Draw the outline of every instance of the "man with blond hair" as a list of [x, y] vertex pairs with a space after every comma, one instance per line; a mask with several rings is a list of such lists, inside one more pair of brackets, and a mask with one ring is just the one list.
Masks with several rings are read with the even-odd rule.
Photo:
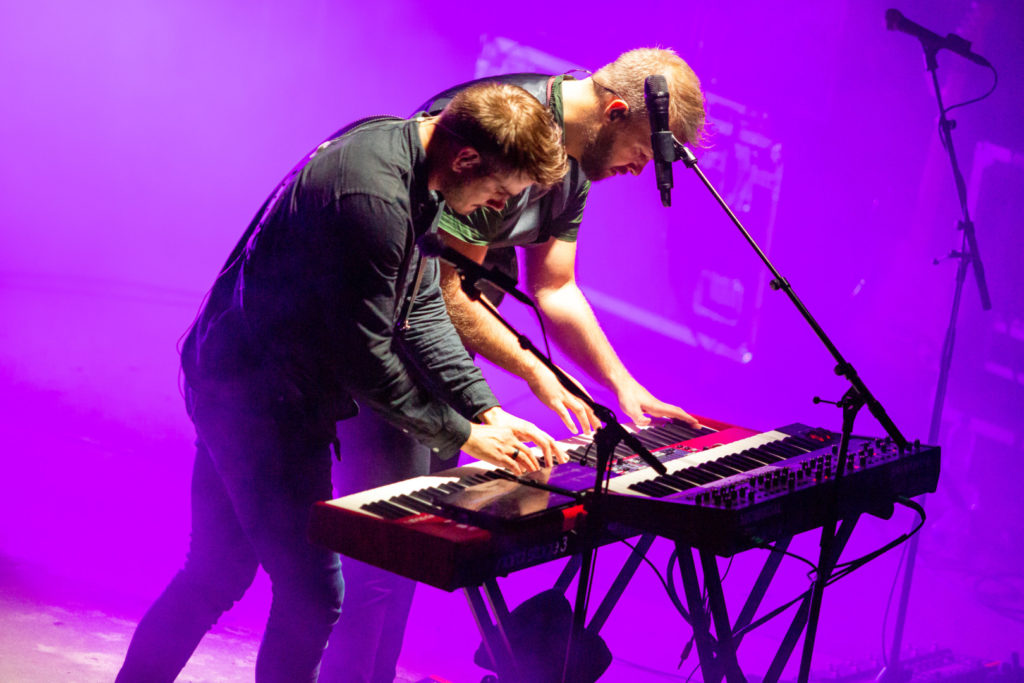
[[[689, 66], [670, 49], [640, 48], [625, 53], [587, 78], [577, 80], [562, 76], [516, 75], [491, 79], [523, 86], [547, 105], [563, 129], [565, 147], [570, 159], [570, 172], [551, 190], [533, 187], [511, 201], [503, 212], [476, 212], [463, 217], [448, 213], [441, 218], [441, 233], [447, 244], [474, 260], [495, 267], [516, 279], [518, 271], [515, 247], [522, 246], [526, 291], [535, 299], [557, 344], [573, 361], [615, 395], [624, 413], [632, 420], [645, 424], [647, 415], [671, 417], [697, 423], [681, 409], [656, 399], [628, 372], [603, 333], [575, 278], [576, 239], [591, 182], [625, 174], [638, 175], [652, 157], [651, 136], [644, 96], [644, 81], [651, 74], [665, 75], [670, 89], [670, 128], [683, 143], [700, 144], [706, 112], [698, 78]], [[573, 418], [586, 432], [599, 425], [587, 406], [561, 386], [550, 371], [522, 349], [515, 338], [458, 287], [458, 275], [452, 268], [442, 267], [442, 290], [457, 329], [469, 348], [527, 381], [536, 396], [574, 432]], [[436, 97], [423, 108], [432, 112], [445, 105], [458, 87]]]
[[[342, 602], [343, 586], [338, 555], [308, 542], [306, 531], [312, 503], [330, 498], [330, 447], [338, 448], [334, 423], [354, 415], [361, 403], [448, 459], [461, 451], [520, 474], [555, 461], [554, 441], [533, 425], [503, 411], [461, 343], [444, 309], [436, 262], [420, 259], [415, 239], [435, 228], [443, 200], [458, 215], [486, 206], [501, 211], [507, 199], [533, 184], [549, 185], [565, 173], [565, 155], [550, 113], [524, 90], [511, 85], [485, 84], [464, 90], [435, 117], [366, 120], [319, 146], [279, 187], [258, 214], [219, 275], [182, 348], [187, 407], [198, 436], [192, 486], [192, 535], [185, 565], [138, 624], [117, 682], [173, 682], [210, 626], [245, 593], [261, 565], [271, 578], [273, 600], [256, 664], [257, 683], [312, 683], [317, 680], [321, 657]], [[540, 449], [536, 457], [523, 442], [532, 440]]]
[[[566, 75], [515, 74], [490, 77], [454, 87], [430, 99], [419, 111], [435, 113], [466, 88], [482, 82], [499, 82], [521, 86], [548, 107], [560, 127], [569, 161], [568, 173], [551, 187], [532, 186], [509, 200], [503, 211], [481, 210], [462, 216], [446, 211], [438, 225], [445, 243], [470, 258], [516, 279], [519, 271], [515, 247], [522, 247], [526, 291], [535, 299], [555, 342], [574, 362], [614, 394], [626, 416], [642, 425], [652, 416], [676, 418], [697, 426], [697, 421], [679, 407], [657, 399], [629, 373], [604, 334], [575, 277], [576, 240], [591, 182], [626, 174], [638, 175], [652, 157], [651, 136], [644, 96], [644, 81], [651, 74], [665, 75], [670, 91], [670, 127], [680, 142], [700, 144], [706, 111], [699, 81], [692, 69], [672, 49], [640, 48], [625, 53], [589, 77], [578, 80]], [[413, 582], [356, 561], [345, 560], [348, 581], [364, 587], [347, 600], [324, 660], [323, 683], [389, 683], [394, 679], [403, 633], [414, 590]], [[458, 272], [446, 264], [441, 267], [442, 292], [455, 326], [467, 348], [523, 379], [542, 402], [554, 411], [571, 431], [590, 431], [600, 425], [592, 410], [560, 385], [553, 373], [522, 348], [514, 336], [462, 290]], [[340, 495], [423, 474], [439, 466], [425, 449], [370, 414], [339, 426], [341, 440], [356, 446], [353, 458], [373, 457], [375, 449], [407, 455], [387, 461], [393, 468], [370, 479], [367, 468], [335, 468], [335, 485]], [[501, 292], [488, 287], [486, 294], [493, 303], [500, 302]]]

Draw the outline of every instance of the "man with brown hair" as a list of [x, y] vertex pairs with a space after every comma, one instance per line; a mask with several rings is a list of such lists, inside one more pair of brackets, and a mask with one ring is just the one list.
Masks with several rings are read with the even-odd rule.
[[[429, 100], [419, 111], [437, 113], [459, 92], [482, 81], [520, 85], [548, 107], [560, 127], [569, 161], [568, 173], [551, 187], [532, 186], [509, 200], [502, 211], [479, 210], [463, 216], [447, 212], [440, 218], [440, 233], [448, 246], [515, 279], [518, 275], [516, 247], [522, 247], [527, 290], [538, 303], [548, 329], [561, 349], [578, 365], [615, 394], [625, 415], [643, 425], [648, 415], [677, 418], [696, 425], [697, 421], [680, 408], [657, 399], [628, 372], [606, 337], [575, 278], [576, 238], [591, 182], [626, 173], [638, 175], [652, 156], [650, 130], [644, 98], [644, 80], [651, 74], [664, 74], [670, 88], [670, 127], [680, 142], [700, 144], [704, 121], [704, 98], [694, 72], [673, 50], [645, 48], [628, 51], [589, 77], [579, 80], [563, 75], [517, 74], [491, 77], [453, 87]], [[393, 679], [414, 590], [413, 582], [346, 558], [346, 578], [364, 587], [347, 600], [324, 660], [323, 683], [390, 683]], [[520, 346], [517, 339], [462, 290], [458, 272], [444, 263], [441, 268], [442, 291], [455, 327], [468, 348], [523, 379], [542, 402], [556, 412], [570, 430], [590, 431], [600, 425], [588, 406], [563, 388], [553, 374]], [[365, 467], [335, 469], [336, 490], [341, 495], [416, 476], [438, 468], [427, 450], [370, 415], [339, 425], [341, 441], [355, 446], [351, 458], [373, 457], [377, 450], [406, 455], [388, 460], [389, 470], [371, 472]], [[497, 304], [503, 294], [488, 287], [487, 297]]]
[[188, 411], [198, 434], [192, 485], [192, 535], [185, 565], [139, 623], [117, 681], [173, 682], [210, 626], [244, 594], [261, 565], [272, 579], [273, 601], [256, 664], [256, 682], [316, 682], [322, 653], [341, 606], [342, 584], [338, 555], [307, 542], [306, 531], [312, 503], [330, 498], [330, 446], [338, 447], [334, 426], [364, 404], [447, 459], [462, 451], [518, 473], [537, 469], [538, 461], [523, 442], [536, 442], [548, 466], [557, 458], [552, 439], [533, 425], [503, 411], [463, 347], [444, 310], [436, 262], [420, 259], [414, 241], [436, 225], [443, 199], [460, 215], [486, 205], [500, 211], [508, 197], [535, 183], [550, 184], [565, 174], [565, 155], [549, 112], [530, 95], [513, 85], [486, 84], [463, 91], [436, 117], [363, 121], [318, 147], [282, 184], [262, 208], [216, 280], [208, 300], [185, 340], [182, 353]]

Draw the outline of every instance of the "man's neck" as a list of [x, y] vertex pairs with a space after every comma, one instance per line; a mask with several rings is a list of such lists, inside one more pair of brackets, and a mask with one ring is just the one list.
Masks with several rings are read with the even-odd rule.
[[428, 177], [428, 190], [435, 191], [440, 189], [441, 181], [441, 176], [436, 164], [434, 164], [430, 149], [430, 145], [436, 132], [438, 116], [422, 116], [418, 122], [418, 130], [419, 138], [425, 152]]
[[576, 159], [580, 158], [590, 131], [601, 123], [601, 102], [596, 93], [591, 78], [579, 80], [562, 80], [563, 117], [565, 132], [565, 144], [567, 154]]

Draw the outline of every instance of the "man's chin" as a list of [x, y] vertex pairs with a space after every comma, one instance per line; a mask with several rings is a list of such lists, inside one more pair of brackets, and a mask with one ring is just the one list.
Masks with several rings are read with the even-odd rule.
[[467, 216], [475, 210], [481, 206], [479, 205], [459, 205], [447, 204], [448, 208], [453, 212], [459, 215], [463, 216]]

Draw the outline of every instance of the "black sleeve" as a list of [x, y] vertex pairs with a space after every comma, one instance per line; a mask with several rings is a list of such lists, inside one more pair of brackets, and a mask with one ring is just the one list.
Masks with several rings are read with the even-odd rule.
[[413, 361], [401, 353], [394, 330], [397, 280], [408, 250], [412, 248], [412, 230], [407, 210], [391, 201], [367, 194], [351, 194], [339, 198], [333, 209], [324, 211], [324, 219], [342, 233], [337, 241], [338, 277], [324, 280], [339, 289], [332, 298], [327, 291], [318, 296], [333, 299], [327, 322], [337, 343], [332, 345], [338, 354], [346, 387], [355, 398], [367, 403], [384, 417], [445, 457], [453, 456], [469, 436], [470, 424], [466, 418], [419, 382], [414, 374], [418, 370], [441, 383], [465, 384], [467, 388], [483, 381], [475, 367], [458, 362], [452, 363], [452, 350], [441, 351], [435, 347], [459, 342], [445, 311], [430, 307], [417, 316], [417, 324], [423, 325], [424, 338], [411, 344]]
[[439, 269], [436, 259], [424, 259], [423, 264], [424, 272], [421, 286], [410, 313], [407, 328], [400, 333], [412, 359], [418, 364], [422, 364], [429, 382], [438, 382], [435, 389], [443, 395], [468, 418], [475, 418], [480, 412], [499, 404], [481, 373], [470, 357], [450, 320], [439, 283]]

